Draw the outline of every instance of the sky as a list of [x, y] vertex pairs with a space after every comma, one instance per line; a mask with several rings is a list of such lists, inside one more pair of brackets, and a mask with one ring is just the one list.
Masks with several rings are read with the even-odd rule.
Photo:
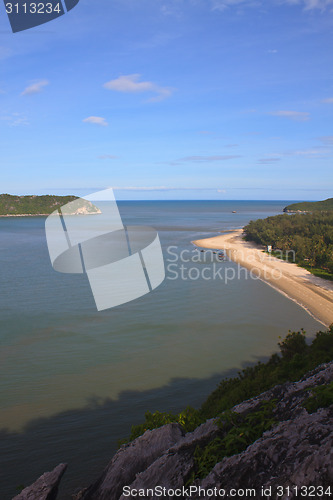
[[18, 33], [12, 33], [3, 3], [0, 8], [0, 191], [12, 194], [82, 194], [113, 186], [117, 199], [170, 199], [319, 200], [333, 196], [333, 0], [81, 0], [76, 7], [61, 17], [41, 26]]

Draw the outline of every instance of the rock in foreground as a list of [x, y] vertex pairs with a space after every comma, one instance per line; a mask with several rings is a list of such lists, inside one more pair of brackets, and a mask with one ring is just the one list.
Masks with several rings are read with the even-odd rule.
[[15, 496], [13, 500], [55, 500], [57, 496], [59, 483], [67, 467], [67, 464], [59, 464], [53, 471], [44, 473], [34, 484], [24, 489], [19, 495]]

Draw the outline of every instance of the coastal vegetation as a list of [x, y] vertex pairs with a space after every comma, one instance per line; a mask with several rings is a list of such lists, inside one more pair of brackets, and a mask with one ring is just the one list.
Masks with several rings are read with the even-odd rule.
[[317, 409], [322, 408], [326, 408], [333, 404], [333, 382], [321, 385], [311, 390], [311, 396], [305, 401], [304, 406], [309, 413], [313, 413], [317, 411]]
[[78, 198], [74, 196], [55, 196], [51, 195], [37, 196], [34, 195], [18, 196], [6, 194], [0, 194], [0, 215], [4, 216], [7, 215], [49, 215], [58, 208]]
[[[126, 443], [135, 439], [143, 434], [148, 429], [152, 430], [163, 426], [169, 423], [176, 423], [180, 424], [184, 432], [191, 432], [209, 419], [213, 419], [218, 428], [213, 438], [196, 447], [193, 453], [194, 465], [189, 475], [186, 479], [186, 486], [193, 484], [194, 480], [205, 478], [216, 465], [221, 462], [223, 458], [238, 454], [245, 450], [253, 443], [262, 437], [264, 433], [280, 422], [275, 410], [278, 401], [274, 395], [274, 388], [281, 387], [284, 383], [297, 381], [308, 372], [315, 369], [319, 365], [333, 361], [333, 323], [327, 331], [319, 331], [311, 343], [307, 342], [305, 330], [289, 332], [285, 338], [278, 343], [280, 353], [273, 354], [267, 362], [260, 362], [239, 372], [237, 377], [222, 380], [218, 386], [209, 396], [199, 409], [188, 407], [178, 414], [164, 412], [146, 413], [144, 423], [132, 426], [132, 431], [128, 440], [124, 440], [118, 444]], [[309, 414], [315, 412], [320, 408], [326, 408], [333, 404], [333, 382], [305, 390], [305, 398], [302, 404]], [[255, 408], [249, 411], [236, 412], [231, 409], [235, 406], [265, 393]]]
[[283, 211], [286, 212], [295, 212], [299, 211], [303, 212], [324, 211], [326, 211], [333, 210], [333, 198], [329, 198], [329, 199], [317, 202], [301, 202], [289, 205], [285, 207]]
[[187, 485], [192, 484], [194, 480], [198, 478], [202, 479], [206, 477], [217, 463], [221, 462], [223, 458], [232, 456], [241, 453], [251, 444], [261, 437], [263, 433], [271, 428], [276, 422], [273, 413], [276, 401], [274, 400], [261, 402], [261, 403], [256, 411], [244, 415], [229, 410], [224, 412], [217, 420], [216, 422], [221, 432], [221, 434], [212, 440], [204, 447], [197, 446], [194, 453], [194, 469], [187, 481]]
[[[322, 499], [332, 495], [332, 475], [330, 467], [332, 459], [333, 364], [333, 324], [327, 331], [318, 332], [310, 345], [306, 340], [304, 331], [290, 332], [279, 344], [281, 354], [274, 354], [267, 363], [260, 363], [239, 373], [237, 377], [222, 381], [200, 410], [189, 408], [177, 415], [159, 412], [147, 414], [146, 423], [133, 427], [134, 441], [118, 450], [99, 477], [87, 487], [81, 488], [72, 495], [73, 500], [117, 499], [126, 496], [148, 497], [154, 491], [170, 497], [169, 491], [178, 492], [190, 487], [196, 492], [205, 490], [228, 492], [238, 498], [247, 496], [247, 492], [254, 498], [262, 498], [265, 491], [270, 493], [264, 496], [271, 497], [272, 486], [279, 493], [294, 491], [301, 491], [308, 496], [317, 492]], [[45, 473], [23, 491], [17, 499], [40, 499], [43, 493], [43, 498], [56, 498], [58, 485], [68, 464], [61, 463], [50, 472]], [[236, 407], [230, 407], [235, 400], [239, 403]], [[228, 406], [225, 410], [220, 412], [219, 408]], [[173, 485], [172, 490], [168, 490], [168, 485]]]
[[34, 216], [41, 215], [46, 216], [50, 214], [71, 202], [77, 200], [79, 201], [72, 206], [70, 215], [84, 215], [101, 213], [99, 209], [89, 201], [72, 195], [66, 196], [44, 195], [40, 196], [32, 195], [18, 196], [6, 194], [0, 194], [0, 216]]
[[288, 214], [279, 215], [253, 221], [244, 227], [245, 239], [263, 245], [271, 245], [273, 250], [273, 255], [276, 250], [280, 250], [279, 256], [288, 256], [292, 252], [296, 263], [312, 272], [315, 275], [328, 279], [333, 279], [333, 210], [324, 212], [316, 211], [312, 213], [287, 215]]
[[[320, 364], [333, 361], [333, 325], [326, 331], [319, 331], [311, 343], [307, 343], [305, 331], [289, 332], [285, 339], [278, 342], [280, 353], [274, 353], [266, 363], [259, 362], [255, 365], [246, 368], [239, 372], [237, 377], [222, 380], [218, 386], [209, 396], [199, 409], [189, 407], [177, 414], [166, 412], [146, 412], [145, 421], [141, 424], [132, 426], [130, 437], [118, 443], [122, 444], [131, 441], [143, 434], [147, 429], [151, 430], [173, 422], [179, 423], [186, 433], [192, 431], [202, 423], [211, 418], [217, 418], [220, 423], [226, 418], [230, 417], [231, 408], [247, 399], [254, 397], [275, 386], [286, 382], [299, 380], [303, 375]], [[260, 425], [263, 433], [270, 421], [270, 410], [262, 408], [263, 420]], [[245, 421], [237, 421], [237, 426], [246, 426], [253, 427], [253, 423]], [[258, 428], [253, 435], [257, 436]]]

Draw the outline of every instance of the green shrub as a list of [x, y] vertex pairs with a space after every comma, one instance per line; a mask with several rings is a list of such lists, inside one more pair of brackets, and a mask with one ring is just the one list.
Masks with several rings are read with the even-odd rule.
[[145, 413], [145, 422], [141, 424], [132, 426], [129, 439], [124, 439], [117, 442], [119, 446], [135, 439], [141, 435], [147, 430], [152, 430], [170, 423], [177, 423], [181, 425], [185, 433], [192, 431], [204, 422], [200, 416], [199, 411], [187, 405], [186, 409], [178, 414], [174, 414], [170, 413], [157, 411], [153, 413], [149, 412], [149, 411]]
[[333, 404], [333, 382], [329, 383], [331, 384], [322, 385], [315, 388], [311, 390], [312, 395], [305, 401], [303, 405], [309, 413], [314, 413], [320, 408], [324, 408], [328, 407]]
[[332, 340], [333, 336], [333, 325], [326, 331], [321, 331], [317, 332], [316, 336], [311, 345], [310, 351], [310, 355], [314, 356], [315, 363], [317, 360], [322, 363], [331, 361], [333, 358], [333, 344]]
[[278, 343], [281, 353], [283, 358], [290, 360], [297, 354], [302, 354], [306, 351], [307, 347], [305, 337], [305, 333], [302, 328], [300, 332], [291, 332], [290, 330], [286, 337], [283, 341]]
[[273, 354], [266, 363], [259, 362], [254, 366], [246, 368], [238, 373], [237, 377], [222, 380], [218, 386], [208, 397], [199, 410], [189, 407], [178, 414], [164, 412], [146, 413], [145, 422], [139, 425], [132, 426], [131, 434], [128, 440], [122, 440], [120, 444], [133, 440], [142, 434], [148, 429], [154, 429], [168, 423], [177, 422], [182, 426], [185, 432], [193, 431], [199, 425], [209, 418], [215, 418], [243, 401], [256, 396], [276, 385], [291, 381], [299, 380], [305, 373], [313, 369], [320, 364], [333, 360], [333, 324], [326, 332], [319, 331], [310, 345], [306, 345], [305, 332], [302, 328], [299, 332], [289, 332], [285, 339], [279, 343], [281, 354]]
[[201, 407], [200, 412], [203, 418], [211, 418], [245, 400], [254, 397], [278, 384], [284, 383], [288, 381], [295, 381], [302, 377], [306, 372], [313, 369], [320, 364], [333, 360], [333, 324], [326, 332], [318, 332], [311, 345], [306, 345], [304, 329], [299, 332], [289, 332], [285, 340], [279, 343], [282, 356], [274, 353], [267, 363], [259, 363], [253, 367], [249, 367], [240, 372], [237, 377], [223, 380], [213, 392], [208, 397]]
[[263, 433], [271, 428], [275, 422], [273, 415], [273, 411], [276, 404], [276, 400], [262, 402], [259, 409], [246, 415], [241, 415], [228, 410], [219, 417], [217, 423], [220, 428], [220, 435], [214, 439], [203, 448], [197, 447], [194, 453], [194, 469], [187, 481], [187, 485], [191, 484], [196, 478], [202, 478], [206, 477], [216, 464], [220, 462], [224, 457], [228, 457], [242, 452], [251, 444], [261, 437]]

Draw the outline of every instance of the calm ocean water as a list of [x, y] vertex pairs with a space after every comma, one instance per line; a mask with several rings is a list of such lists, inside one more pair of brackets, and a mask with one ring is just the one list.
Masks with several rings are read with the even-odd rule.
[[[305, 328], [310, 335], [323, 327], [300, 307], [261, 281], [246, 279], [244, 274], [226, 284], [223, 279], [194, 279], [198, 274], [189, 272], [191, 266], [200, 270], [206, 263], [196, 261], [192, 240], [213, 235], [223, 230], [242, 227], [250, 220], [280, 213], [288, 202], [244, 201], [154, 201], [150, 202], [118, 202], [124, 224], [153, 226], [159, 232], [167, 267], [183, 249], [188, 261], [181, 280], [177, 263], [167, 270], [167, 278], [161, 286], [151, 293], [127, 304], [97, 313], [85, 276], [58, 274], [50, 266], [44, 231], [45, 218], [0, 218], [0, 338], [1, 342], [0, 361], [0, 499], [6, 500], [15, 495], [20, 484], [28, 485], [46, 470], [50, 470], [61, 462], [68, 462], [69, 468], [64, 478], [60, 498], [66, 499], [78, 487], [84, 487], [96, 478], [116, 449], [117, 439], [128, 436], [132, 424], [143, 422], [146, 410], [179, 411], [187, 405], [199, 406], [222, 378], [236, 373], [239, 368], [264, 358], [277, 350], [278, 336], [285, 336], [289, 329]], [[238, 270], [235, 264], [228, 262], [217, 264]]]

